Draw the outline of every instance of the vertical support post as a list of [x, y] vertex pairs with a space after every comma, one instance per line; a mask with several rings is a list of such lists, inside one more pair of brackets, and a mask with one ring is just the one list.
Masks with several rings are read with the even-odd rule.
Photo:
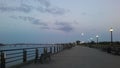
[[63, 49], [63, 45], [61, 45], [61, 52]]
[[61, 51], [60, 48], [60, 44], [59, 47], [59, 53]]
[[54, 45], [54, 53], [56, 53], [56, 47]]
[[26, 49], [23, 49], [23, 62], [25, 63], [27, 60], [27, 53]]
[[61, 52], [61, 44], [59, 47], [59, 48]]
[[64, 50], [66, 45], [64, 43], [63, 46], [63, 50]]
[[57, 44], [57, 54], [59, 51], [58, 45]]
[[61, 50], [64, 50], [64, 45], [63, 43], [62, 46], [63, 49]]
[[6, 68], [5, 60], [5, 56], [6, 57], [4, 52], [1, 52], [1, 68]]
[[44, 50], [44, 54], [48, 53], [47, 52], [47, 48], [45, 46]]
[[64, 49], [64, 45], [62, 43], [62, 51]]
[[97, 38], [97, 46], [98, 44], [98, 36]]
[[113, 39], [112, 30], [111, 33], [111, 46], [113, 46]]
[[52, 55], [52, 47], [50, 47], [50, 52]]
[[61, 45], [61, 50], [63, 50], [63, 45]]
[[35, 58], [37, 61], [38, 55], [38, 48], [36, 48], [36, 54]]

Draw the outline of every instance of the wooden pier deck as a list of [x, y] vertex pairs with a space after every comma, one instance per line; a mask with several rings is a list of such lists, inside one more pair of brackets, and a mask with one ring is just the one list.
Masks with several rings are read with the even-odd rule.
[[21, 67], [19, 68], [120, 68], [120, 56], [116, 56], [111, 54], [109, 54], [105, 52], [103, 52], [99, 50], [91, 48], [86, 47], [76, 46], [77, 47], [73, 47], [72, 49], [65, 50], [57, 54], [53, 55], [51, 61], [47, 63], [43, 64], [38, 63], [36, 64], [32, 63]]

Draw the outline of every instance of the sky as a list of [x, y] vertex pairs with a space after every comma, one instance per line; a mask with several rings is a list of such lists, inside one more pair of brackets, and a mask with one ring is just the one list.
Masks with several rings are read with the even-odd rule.
[[120, 25], [119, 27], [120, 21], [120, 0], [0, 0], [0, 43], [60, 43], [73, 42], [77, 40], [88, 42], [92, 38], [95, 42], [96, 40], [96, 35], [99, 35], [99, 41], [110, 41], [110, 34], [109, 29], [112, 27], [114, 29], [113, 34], [113, 40], [116, 41], [120, 41]]

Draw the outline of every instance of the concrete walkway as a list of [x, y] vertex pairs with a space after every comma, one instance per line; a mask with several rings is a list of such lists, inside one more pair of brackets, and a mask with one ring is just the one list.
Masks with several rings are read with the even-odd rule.
[[39, 64], [41, 63], [36, 64], [32, 63], [33, 64], [26, 65], [20, 68], [120, 68], [120, 56], [117, 56], [109, 54], [105, 52], [103, 52], [99, 50], [86, 47], [77, 46], [71, 49], [65, 50], [53, 56], [52, 55], [52, 59], [49, 63], [43, 64]]

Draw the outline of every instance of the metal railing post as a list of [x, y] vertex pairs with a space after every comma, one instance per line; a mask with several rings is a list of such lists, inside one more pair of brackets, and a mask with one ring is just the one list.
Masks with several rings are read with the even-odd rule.
[[54, 53], [56, 53], [56, 47], [54, 45]]
[[47, 48], [45, 46], [44, 50], [44, 54], [47, 53]]
[[35, 59], [39, 58], [38, 57], [38, 53], [39, 55], [38, 50], [38, 48], [36, 48], [36, 52]]
[[27, 52], [24, 48], [23, 50], [23, 62], [26, 62], [27, 60]]
[[59, 53], [61, 50], [61, 48], [59, 44]]
[[62, 45], [62, 50], [64, 50], [64, 45]]
[[50, 52], [52, 55], [52, 47], [50, 47]]
[[4, 52], [1, 52], [1, 68], [6, 68], [5, 59], [6, 56]]
[[58, 45], [57, 44], [57, 54], [59, 51]]

